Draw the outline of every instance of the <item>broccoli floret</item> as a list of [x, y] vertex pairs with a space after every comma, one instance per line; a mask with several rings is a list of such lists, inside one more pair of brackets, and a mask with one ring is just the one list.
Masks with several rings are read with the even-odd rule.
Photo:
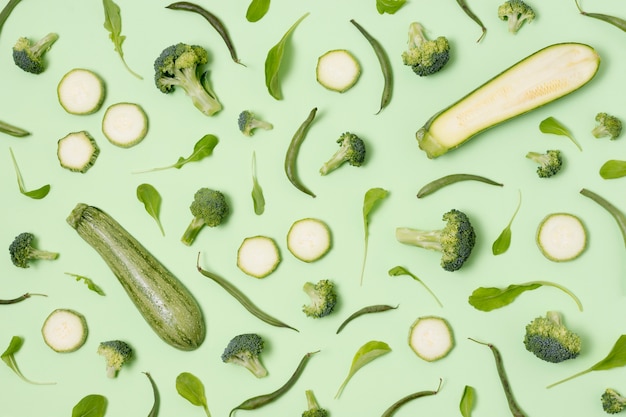
[[310, 297], [310, 303], [303, 306], [302, 310], [308, 317], [319, 318], [329, 315], [335, 308], [337, 301], [337, 295], [334, 284], [331, 280], [323, 279], [316, 283], [306, 282], [303, 287], [303, 291]]
[[327, 417], [329, 414], [327, 410], [320, 407], [316, 399], [312, 390], [306, 390], [305, 393], [308, 408], [302, 413], [302, 417]]
[[31, 261], [39, 259], [48, 260], [55, 260], [60, 255], [56, 252], [52, 252], [38, 249], [34, 247], [34, 241], [35, 237], [34, 234], [27, 232], [23, 232], [16, 236], [12, 243], [10, 244], [9, 249], [11, 260], [15, 266], [23, 268], [28, 268]]
[[508, 30], [512, 33], [517, 33], [521, 26], [526, 22], [530, 23], [535, 17], [535, 13], [532, 7], [523, 1], [521, 0], [508, 0], [499, 6], [498, 11], [498, 17], [502, 20], [508, 22]]
[[208, 53], [203, 47], [196, 45], [190, 45], [183, 43], [178, 43], [164, 49], [154, 63], [155, 77], [155, 84], [160, 91], [167, 94], [173, 92], [176, 86], [181, 87], [192, 100], [195, 106], [205, 115], [210, 116], [220, 111], [222, 106], [208, 82], [208, 72], [202, 72], [201, 67], [208, 62]]
[[355, 134], [348, 132], [346, 132], [341, 135], [337, 141], [339, 148], [328, 161], [324, 163], [320, 170], [321, 175], [326, 175], [346, 162], [350, 165], [358, 167], [362, 165], [365, 159], [366, 153], [366, 149], [364, 141]]
[[409, 228], [404, 227], [396, 229], [396, 239], [401, 243], [416, 246], [427, 249], [437, 250], [442, 252], [441, 260], [440, 264], [443, 269], [449, 271], [455, 271], [461, 268], [469, 257], [475, 244], [476, 237], [474, 229], [467, 215], [459, 210], [453, 209], [443, 215], [443, 220], [447, 222], [443, 229], [428, 231]]
[[435, 73], [441, 70], [447, 63], [450, 57], [450, 46], [447, 38], [443, 36], [439, 36], [434, 40], [430, 40], [425, 37], [423, 27], [419, 22], [414, 22], [409, 25], [408, 37], [409, 37], [407, 50], [402, 53], [402, 59], [404, 64], [412, 67], [412, 69], [418, 76], [427, 76]]
[[238, 335], [232, 338], [222, 353], [221, 358], [224, 363], [233, 363], [245, 367], [258, 378], [266, 376], [268, 373], [261, 361], [260, 356], [264, 348], [264, 340], [258, 334], [252, 333]]
[[601, 401], [603, 409], [606, 413], [611, 414], [617, 414], [626, 409], [626, 397], [624, 397], [615, 390], [608, 387], [604, 392], [601, 397]]
[[260, 119], [252, 112], [247, 110], [244, 110], [239, 114], [238, 119], [238, 126], [240, 131], [246, 136], [252, 136], [254, 132], [254, 129], [259, 128], [266, 130], [270, 130], [273, 129], [273, 125], [270, 123]]
[[224, 222], [230, 210], [229, 206], [223, 193], [207, 188], [200, 188], [194, 195], [194, 199], [189, 208], [194, 217], [181, 238], [182, 242], [189, 246], [193, 243], [201, 229], [205, 226], [214, 227], [218, 226]]
[[581, 347], [581, 341], [579, 336], [565, 327], [562, 320], [562, 316], [557, 312], [553, 311], [548, 311], [544, 317], [538, 317], [526, 326], [526, 332], [524, 338], [524, 344], [526, 349], [542, 360], [553, 363], [558, 363], [566, 360], [575, 358], [579, 355]]
[[528, 152], [526, 157], [539, 164], [536, 171], [538, 176], [541, 178], [549, 178], [556, 174], [561, 170], [563, 163], [560, 150], [548, 150], [544, 153], [536, 152]]
[[45, 69], [44, 60], [44, 56], [58, 38], [58, 34], [54, 33], [49, 33], [49, 34], [40, 39], [38, 42], [34, 43], [29, 39], [25, 37], [20, 37], [13, 47], [13, 57], [14, 63], [24, 71], [35, 74], [41, 74]]
[[622, 130], [622, 124], [621, 120], [616, 117], [603, 112], [597, 114], [595, 119], [598, 124], [592, 131], [592, 135], [597, 138], [610, 137], [610, 140], [615, 140], [620, 134]]
[[130, 361], [133, 356], [133, 350], [126, 342], [119, 340], [112, 340], [108, 341], [102, 342], [98, 345], [97, 353], [105, 358], [106, 364], [106, 375], [110, 378], [114, 378], [117, 376], [117, 372], [121, 369], [123, 365]]

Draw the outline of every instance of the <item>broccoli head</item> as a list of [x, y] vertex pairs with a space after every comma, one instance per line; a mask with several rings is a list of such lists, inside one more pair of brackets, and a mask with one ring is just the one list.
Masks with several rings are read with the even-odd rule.
[[598, 124], [592, 131], [592, 135], [597, 138], [608, 137], [612, 140], [615, 140], [620, 134], [622, 130], [622, 124], [621, 120], [616, 117], [603, 112], [601, 112], [596, 115], [595, 119]]
[[307, 401], [307, 409], [302, 413], [302, 417], [327, 417], [329, 414], [327, 410], [320, 407], [318, 402], [314, 395], [313, 390], [306, 390], [305, 394]]
[[59, 37], [57, 33], [49, 33], [38, 41], [34, 43], [29, 39], [25, 37], [20, 37], [13, 47], [13, 57], [14, 63], [24, 71], [35, 74], [40, 74], [45, 70], [44, 59], [45, 54]]
[[339, 149], [333, 154], [329, 160], [322, 165], [320, 172], [322, 175], [326, 175], [346, 162], [350, 165], [358, 167], [362, 165], [365, 159], [366, 153], [366, 149], [364, 141], [355, 134], [348, 132], [344, 132], [336, 142], [339, 144]]
[[526, 157], [539, 164], [537, 168], [537, 175], [541, 178], [549, 178], [556, 174], [561, 170], [563, 163], [560, 150], [548, 150], [544, 153], [536, 152], [528, 152]]
[[266, 376], [268, 373], [261, 361], [260, 356], [264, 348], [264, 340], [258, 334], [252, 333], [247, 333], [238, 335], [232, 338], [222, 353], [221, 358], [224, 363], [233, 363], [244, 367], [254, 374], [258, 378]]
[[194, 195], [194, 199], [190, 206], [191, 213], [194, 217], [185, 231], [181, 239], [183, 243], [189, 246], [193, 243], [201, 229], [205, 226], [216, 227], [224, 222], [230, 210], [229, 206], [223, 193], [207, 188], [200, 188]]
[[31, 261], [39, 259], [48, 260], [53, 260], [57, 258], [59, 254], [55, 252], [51, 252], [43, 250], [40, 250], [34, 247], [34, 242], [35, 238], [34, 234], [27, 232], [23, 232], [16, 236], [10, 245], [9, 250], [12, 262], [15, 266], [23, 268], [28, 268]]
[[562, 316], [557, 312], [549, 310], [545, 316], [536, 318], [526, 326], [526, 332], [524, 338], [524, 344], [526, 349], [542, 360], [553, 363], [558, 363], [566, 360], [575, 358], [579, 355], [581, 347], [581, 341], [579, 336], [565, 327], [562, 321]]
[[474, 247], [476, 238], [474, 229], [467, 215], [459, 210], [453, 209], [443, 215], [443, 219], [446, 223], [443, 229], [435, 230], [420, 230], [411, 228], [403, 227], [396, 229], [396, 239], [401, 243], [428, 249], [436, 250], [442, 253], [440, 265], [443, 269], [449, 271], [455, 271], [461, 268], [463, 264], [467, 261]]
[[273, 125], [270, 123], [260, 119], [252, 112], [247, 110], [244, 110], [239, 114], [238, 119], [238, 127], [241, 132], [246, 136], [252, 136], [254, 132], [254, 129], [259, 128], [266, 130], [270, 130], [273, 129]]
[[526, 22], [530, 23], [535, 17], [535, 13], [532, 7], [523, 1], [521, 0], [508, 0], [499, 6], [498, 11], [498, 17], [502, 20], [508, 22], [508, 30], [512, 33], [517, 33], [521, 26]]
[[303, 306], [302, 310], [308, 317], [319, 318], [329, 315], [335, 308], [337, 301], [337, 295], [334, 284], [331, 280], [323, 279], [316, 283], [306, 282], [303, 287], [303, 291], [310, 297], [310, 303]]
[[160, 91], [167, 94], [173, 92], [177, 86], [183, 89], [198, 109], [205, 115], [210, 116], [220, 111], [222, 107], [208, 82], [208, 72], [202, 72], [201, 67], [208, 62], [208, 53], [202, 46], [179, 43], [164, 49], [154, 62], [155, 78], [155, 84]]
[[98, 347], [97, 353], [105, 358], [106, 364], [106, 373], [107, 377], [112, 378], [116, 377], [118, 372], [122, 367], [125, 364], [133, 357], [133, 350], [126, 342], [119, 340], [111, 340], [109, 341], [101, 342]]
[[450, 57], [450, 46], [447, 38], [443, 36], [439, 36], [434, 40], [430, 40], [425, 37], [423, 26], [417, 22], [410, 23], [408, 34], [408, 49], [402, 53], [402, 59], [404, 64], [411, 67], [414, 72], [420, 76], [427, 76], [435, 73], [441, 70], [447, 63]]
[[601, 401], [603, 409], [606, 413], [611, 414], [616, 414], [622, 412], [626, 407], [626, 397], [624, 397], [615, 390], [608, 387], [601, 396]]

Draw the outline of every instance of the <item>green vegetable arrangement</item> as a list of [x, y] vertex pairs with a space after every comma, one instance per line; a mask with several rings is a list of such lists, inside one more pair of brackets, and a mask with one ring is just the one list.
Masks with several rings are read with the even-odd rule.
[[5, 181], [0, 181], [0, 234], [5, 244], [0, 313], [2, 415], [17, 417], [43, 415], [82, 417], [194, 415], [232, 416], [438, 415], [487, 416], [595, 415], [626, 410], [620, 376], [626, 347], [620, 317], [626, 316], [625, 199], [626, 155], [623, 151], [625, 6], [616, 0], [598, 4], [506, 0], [492, 4], [476, 1], [413, 2], [402, 0], [288, 2], [281, 0], [199, 3], [182, 1], [153, 4], [116, 0], [93, 4], [52, 0], [43, 8], [34, 1], [0, 0], [0, 69], [6, 81], [0, 104], [0, 133]]

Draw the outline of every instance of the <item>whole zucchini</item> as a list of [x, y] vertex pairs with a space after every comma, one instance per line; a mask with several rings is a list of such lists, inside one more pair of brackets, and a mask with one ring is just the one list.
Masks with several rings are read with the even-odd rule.
[[89, 245], [97, 251], [117, 278], [139, 311], [158, 336], [173, 347], [183, 350], [193, 350], [199, 347], [204, 340], [206, 331], [202, 312], [196, 300], [184, 285], [160, 262], [113, 218], [98, 208], [78, 203], [66, 220]]

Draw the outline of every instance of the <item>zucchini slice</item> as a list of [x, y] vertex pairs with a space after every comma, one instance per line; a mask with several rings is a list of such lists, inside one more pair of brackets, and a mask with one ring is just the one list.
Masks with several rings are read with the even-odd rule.
[[245, 238], [238, 249], [237, 258], [237, 266], [246, 274], [256, 278], [263, 278], [267, 276], [275, 270], [281, 261], [279, 250], [274, 240], [269, 237], [259, 235]]
[[148, 119], [147, 115], [141, 106], [135, 103], [122, 102], [113, 104], [106, 109], [102, 122], [102, 130], [106, 138], [113, 144], [120, 147], [125, 148], [131, 147], [141, 142], [145, 137], [148, 131]]
[[580, 88], [592, 79], [599, 68], [600, 58], [595, 49], [586, 44], [569, 42], [550, 45], [528, 56], [499, 74], [453, 104], [433, 116], [417, 131], [416, 136], [420, 148], [431, 158], [436, 158], [459, 146], [480, 132], [560, 98]]
[[294, 222], [287, 233], [287, 246], [290, 252], [297, 258], [305, 262], [312, 262], [321, 258], [329, 251], [331, 244], [331, 238], [330, 231], [326, 223], [321, 220], [314, 218], [304, 218]]
[[448, 322], [443, 318], [436, 316], [426, 316], [418, 318], [412, 325], [409, 334], [409, 345], [414, 352], [422, 359], [429, 362], [432, 362], [443, 358], [451, 351], [454, 346], [454, 340], [452, 330]]
[[321, 85], [330, 90], [342, 93], [351, 88], [357, 81], [361, 73], [361, 69], [360, 65], [354, 56], [348, 51], [344, 49], [337, 49], [328, 51], [318, 58], [316, 70], [316, 79]]
[[59, 140], [57, 146], [57, 157], [62, 167], [74, 172], [85, 173], [93, 166], [100, 152], [100, 150], [94, 138], [86, 131], [80, 131], [78, 132], [72, 132]]
[[74, 310], [62, 308], [53, 311], [45, 320], [41, 330], [45, 343], [56, 352], [73, 352], [83, 346], [87, 338], [88, 330], [86, 319], [83, 315]]
[[542, 220], [538, 228], [536, 238], [537, 244], [544, 256], [548, 259], [556, 262], [560, 262], [572, 260], [580, 256], [586, 248], [587, 240], [587, 235], [586, 230], [580, 218], [570, 213], [551, 213]]
[[99, 110], [104, 100], [105, 94], [105, 86], [103, 80], [94, 72], [90, 70], [79, 68], [75, 68], [64, 75], [58, 85], [57, 90], [57, 94], [59, 102], [64, 109], [70, 114], [83, 115], [92, 114]]

